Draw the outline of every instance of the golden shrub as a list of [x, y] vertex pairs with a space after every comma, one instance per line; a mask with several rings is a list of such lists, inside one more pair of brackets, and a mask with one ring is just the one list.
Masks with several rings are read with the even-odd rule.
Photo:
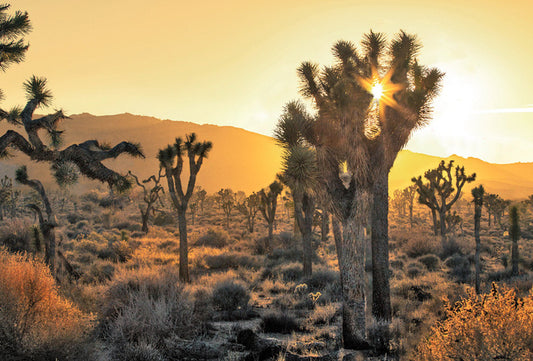
[[25, 254], [11, 254], [4, 249], [0, 249], [0, 319], [0, 352], [8, 357], [26, 356], [41, 358], [50, 353], [55, 355], [75, 353], [83, 337], [90, 325], [90, 317], [86, 316], [68, 301], [59, 295], [57, 287], [48, 267], [40, 261]]
[[447, 302], [446, 319], [432, 328], [430, 335], [419, 345], [415, 359], [422, 360], [533, 360], [533, 289], [528, 296], [521, 299], [517, 297], [515, 290], [493, 284], [492, 290], [489, 294], [477, 295], [471, 290], [469, 296], [453, 305]]

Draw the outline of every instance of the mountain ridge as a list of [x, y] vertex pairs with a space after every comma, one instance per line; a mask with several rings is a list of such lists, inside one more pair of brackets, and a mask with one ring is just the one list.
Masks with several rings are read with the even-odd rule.
[[[200, 124], [184, 121], [178, 121], [128, 113], [105, 115], [94, 115], [86, 112], [72, 115], [60, 125], [60, 129], [66, 130], [64, 134], [64, 144], [78, 143], [90, 139], [96, 139], [113, 145], [124, 140], [140, 143], [145, 152], [146, 159], [135, 159], [123, 154], [117, 159], [104, 162], [110, 167], [123, 173], [131, 170], [143, 179], [157, 172], [158, 164], [155, 158], [158, 150], [173, 142], [176, 137], [184, 137], [187, 133], [196, 132], [199, 140], [209, 140], [213, 142], [213, 147], [198, 176], [198, 184], [211, 193], [223, 188], [230, 188], [248, 193], [259, 190], [273, 181], [281, 166], [281, 150], [271, 137], [233, 126], [208, 124]], [[465, 188], [465, 194], [472, 186], [482, 183], [489, 192], [501, 194], [504, 198], [521, 199], [533, 193], [533, 162], [519, 162], [502, 164], [492, 163], [473, 157], [461, 157], [454, 154], [444, 158], [402, 149], [391, 171], [389, 185], [392, 194], [393, 190], [410, 186], [412, 176], [422, 175], [427, 170], [436, 167], [440, 161], [454, 159], [456, 165], [464, 165], [468, 174], [475, 172], [479, 175], [474, 183]], [[32, 162], [24, 155], [17, 154], [11, 159], [2, 161], [0, 171], [11, 176], [18, 165], [27, 164], [30, 177], [42, 179], [48, 187], [53, 184], [48, 165]], [[77, 191], [85, 191], [91, 188], [100, 187], [97, 182], [84, 180], [81, 176], [81, 182], [73, 188]], [[3, 121], [0, 125], [0, 130], [17, 129]]]

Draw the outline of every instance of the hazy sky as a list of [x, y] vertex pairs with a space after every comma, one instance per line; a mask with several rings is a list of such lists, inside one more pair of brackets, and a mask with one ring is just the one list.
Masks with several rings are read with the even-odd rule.
[[22, 82], [33, 74], [47, 77], [55, 98], [54, 106], [63, 108], [70, 114], [88, 112], [98, 115], [128, 112], [167, 119], [235, 126], [270, 135], [285, 102], [298, 98], [296, 69], [302, 61], [311, 60], [327, 66], [332, 62], [330, 48], [337, 39], [359, 42], [363, 34], [371, 29], [386, 33], [390, 38], [400, 29], [417, 34], [423, 45], [419, 62], [425, 65], [438, 67], [447, 73], [443, 89], [435, 105], [434, 119], [429, 126], [414, 135], [407, 148], [414, 151], [441, 156], [454, 154], [477, 157], [492, 162], [533, 161], [533, 24], [530, 20], [533, 4], [531, 0], [484, 1], [470, 0], [428, 0], [332, 1], [320, 0], [220, 1], [56, 0], [11, 1], [12, 9], [28, 10], [34, 29], [28, 38], [31, 45], [25, 62], [11, 67], [0, 78], [0, 86], [8, 95], [2, 105], [6, 107], [23, 102]]

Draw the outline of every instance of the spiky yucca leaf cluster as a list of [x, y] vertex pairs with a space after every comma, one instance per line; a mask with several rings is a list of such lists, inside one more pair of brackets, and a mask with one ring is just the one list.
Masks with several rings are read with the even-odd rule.
[[29, 46], [21, 37], [27, 34], [31, 31], [31, 26], [27, 11], [26, 12], [17, 11], [12, 15], [7, 14], [7, 10], [11, 7], [9, 4], [0, 4], [0, 68], [3, 72], [11, 65], [15, 63], [19, 63], [24, 60], [25, 54]]
[[26, 164], [16, 169], [15, 176], [15, 180], [20, 183], [26, 183], [28, 180], [28, 176]]
[[54, 177], [56, 181], [60, 187], [66, 187], [74, 184], [78, 181], [79, 177], [79, 169], [74, 163], [70, 162], [62, 161], [58, 161], [60, 162], [53, 163], [51, 167], [52, 172]]
[[24, 82], [23, 86], [26, 93], [27, 99], [37, 102], [37, 107], [42, 106], [49, 106], [53, 97], [51, 91], [47, 87], [47, 78], [38, 77], [33, 74], [30, 79]]
[[200, 142], [198, 141], [195, 133], [186, 135], [185, 141], [180, 137], [176, 138], [174, 144], [168, 146], [160, 150], [159, 151], [157, 157], [160, 162], [160, 165], [165, 168], [172, 168], [177, 157], [179, 161], [187, 151], [187, 156], [192, 157], [198, 156], [200, 158], [207, 158], [208, 153], [212, 148], [212, 142], [208, 141]]

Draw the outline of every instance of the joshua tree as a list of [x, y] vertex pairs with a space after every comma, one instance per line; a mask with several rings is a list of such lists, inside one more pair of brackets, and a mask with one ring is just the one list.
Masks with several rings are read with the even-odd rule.
[[283, 189], [282, 183], [278, 181], [274, 181], [274, 182], [270, 184], [267, 190], [263, 189], [258, 192], [258, 195], [260, 200], [259, 209], [264, 218], [268, 225], [268, 235], [267, 242], [266, 246], [267, 250], [271, 250], [272, 245], [273, 231], [273, 225], [275, 220], [277, 204], [277, 200]]
[[302, 84], [301, 91], [303, 95], [313, 99], [318, 113], [314, 143], [316, 147], [319, 167], [332, 214], [343, 228], [335, 227], [342, 235], [338, 250], [341, 279], [343, 286], [343, 341], [346, 348], [367, 348], [365, 315], [364, 229], [370, 212], [372, 221], [373, 315], [382, 320], [391, 320], [388, 251], [388, 174], [398, 153], [407, 142], [412, 131], [429, 120], [431, 102], [438, 90], [443, 74], [436, 69], [428, 69], [418, 64], [416, 57], [420, 47], [415, 37], [402, 31], [388, 46], [383, 34], [371, 32], [364, 36], [362, 43], [363, 53], [358, 54], [353, 43], [341, 40], [332, 47], [337, 63], [321, 70], [316, 64], [304, 62], [298, 70]]
[[0, 4], [0, 68], [3, 72], [11, 65], [15, 63], [19, 63], [24, 60], [25, 54], [28, 49], [28, 44], [24, 42], [23, 36], [30, 32], [31, 26], [27, 12], [16, 11], [14, 15], [7, 14], [7, 10], [10, 8], [10, 4]]
[[208, 192], [204, 189], [201, 188], [203, 187], [198, 186], [195, 194], [200, 207], [201, 212], [203, 213], [204, 211], [204, 203], [206, 199], [207, 193]]
[[406, 199], [408, 208], [409, 210], [409, 220], [410, 228], [412, 228], [413, 222], [413, 211], [415, 196], [417, 192], [416, 191], [416, 187], [415, 185], [411, 185], [411, 186], [404, 188], [402, 192], [403, 192], [404, 198]]
[[248, 232], [252, 233], [254, 232], [255, 220], [258, 210], [259, 212], [260, 199], [258, 195], [254, 192], [247, 197], [241, 202], [236, 205], [237, 210], [246, 217], [247, 223]]
[[35, 179], [29, 179], [26, 166], [22, 166], [16, 170], [16, 181], [30, 187], [38, 193], [44, 206], [46, 214], [45, 218], [41, 209], [38, 205], [33, 203], [28, 205], [29, 208], [36, 212], [39, 222], [39, 226], [44, 239], [45, 253], [45, 261], [54, 273], [56, 249], [55, 232], [54, 230], [58, 225], [56, 220], [48, 197], [46, 193], [45, 189], [40, 181]]
[[[137, 157], [144, 157], [139, 145], [128, 142], [122, 142], [112, 148], [95, 140], [89, 140], [79, 144], [73, 144], [61, 150], [62, 132], [58, 128], [60, 121], [67, 118], [61, 110], [43, 117], [33, 118], [34, 112], [39, 106], [46, 106], [50, 103], [52, 96], [46, 85], [46, 79], [34, 77], [24, 83], [28, 101], [23, 109], [15, 108], [9, 112], [0, 111], [1, 120], [5, 119], [9, 122], [24, 129], [27, 138], [17, 131], [9, 130], [0, 137], [0, 155], [9, 156], [8, 150], [17, 150], [25, 154], [33, 161], [51, 163], [51, 169], [54, 176], [59, 185], [73, 184], [77, 181], [79, 173], [91, 179], [100, 180], [119, 190], [124, 190], [130, 187], [130, 183], [126, 177], [106, 167], [102, 162], [107, 159], [115, 158], [124, 153]], [[54, 266], [55, 250], [55, 239], [49, 238], [49, 265], [53, 271]], [[45, 130], [50, 138], [50, 145], [46, 145], [39, 134], [39, 130]], [[45, 202], [46, 212], [48, 216], [44, 221], [51, 225], [55, 223], [51, 218], [48, 207]], [[21, 169], [18, 181], [24, 184], [28, 176], [24, 177], [25, 172]], [[27, 184], [35, 189], [34, 184]], [[39, 191], [41, 197], [45, 194]]]
[[446, 217], [452, 206], [460, 197], [462, 189], [466, 183], [469, 183], [475, 180], [477, 174], [466, 175], [463, 167], [457, 166], [453, 169], [453, 159], [446, 165], [443, 159], [436, 169], [431, 169], [425, 172], [424, 177], [427, 183], [422, 180], [422, 176], [411, 178], [417, 188], [418, 198], [419, 203], [424, 204], [432, 210], [434, 225], [436, 225], [436, 212], [439, 216], [440, 233], [443, 245], [446, 241], [446, 234], [447, 230], [446, 223]]
[[390, 205], [398, 214], [399, 218], [403, 219], [405, 217], [406, 211], [408, 204], [407, 205], [407, 200], [403, 191], [404, 190], [396, 189], [393, 193], [393, 195], [390, 200]]
[[[160, 167], [164, 169], [168, 184], [168, 188], [173, 204], [177, 211], [178, 217], [180, 240], [180, 254], [179, 277], [181, 281], [186, 282], [190, 281], [188, 269], [188, 257], [187, 226], [186, 213], [189, 201], [193, 193], [197, 176], [204, 160], [212, 148], [212, 143], [208, 141], [201, 142], [197, 141], [195, 132], [187, 135], [185, 141], [180, 138], [176, 138], [175, 143], [163, 149], [159, 150], [158, 159], [160, 163]], [[182, 185], [181, 175], [184, 163], [184, 156], [188, 156], [189, 174], [189, 178], [185, 190]]]
[[283, 149], [283, 161], [280, 179], [284, 184], [288, 186], [293, 197], [295, 219], [302, 237], [303, 249], [303, 274], [309, 277], [312, 273], [312, 261], [313, 257], [312, 236], [313, 218], [315, 213], [318, 181], [318, 168], [315, 149], [308, 144], [314, 121], [299, 102], [290, 102], [285, 107], [274, 132], [277, 142]]
[[519, 256], [518, 241], [520, 237], [519, 215], [517, 206], [512, 206], [509, 213], [510, 217], [510, 222], [509, 235], [512, 241], [512, 246], [511, 259], [512, 269], [511, 273], [513, 276], [517, 276], [519, 272], [518, 266], [519, 260]]
[[236, 196], [234, 192], [230, 189], [220, 189], [217, 195], [217, 200], [226, 217], [226, 228], [229, 229], [230, 218], [231, 214], [236, 202]]
[[472, 189], [473, 202], [475, 206], [475, 211], [474, 218], [476, 250], [475, 251], [475, 290], [478, 295], [480, 292], [480, 225], [482, 209], [483, 207], [484, 189], [482, 185]]
[[3, 179], [0, 180], [0, 220], [3, 220], [4, 214], [5, 213], [13, 191], [12, 181], [6, 174]]
[[[161, 167], [157, 176], [153, 175], [146, 179], [140, 182], [137, 176], [136, 176], [130, 170], [128, 174], [134, 178], [137, 185], [143, 189], [143, 200], [146, 204], [146, 206], [139, 205], [139, 209], [141, 214], [142, 224], [142, 232], [148, 233], [149, 228], [148, 225], [148, 221], [151, 214], [153, 214], [154, 210], [155, 203], [160, 199], [160, 192], [164, 192], [163, 188], [160, 184], [163, 170]], [[146, 185], [151, 182], [153, 182], [153, 186], [149, 189], [147, 189]]]

